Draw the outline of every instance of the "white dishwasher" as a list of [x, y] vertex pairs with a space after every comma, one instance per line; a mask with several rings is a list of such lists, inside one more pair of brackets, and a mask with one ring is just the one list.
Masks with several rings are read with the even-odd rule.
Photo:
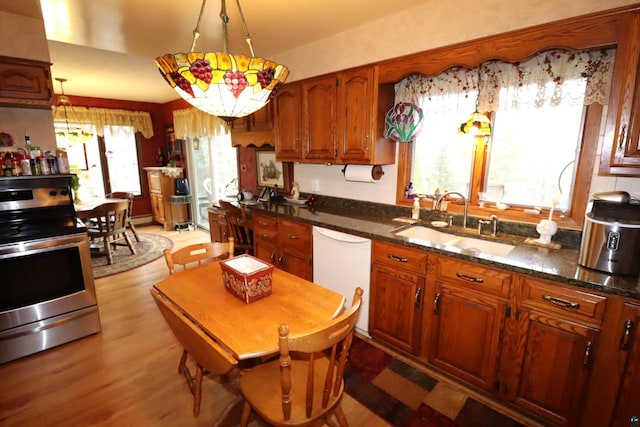
[[368, 336], [369, 299], [371, 260], [371, 240], [319, 227], [313, 226], [313, 282], [342, 294], [346, 299], [346, 305], [350, 307], [357, 286], [364, 290], [363, 302], [356, 325], [358, 331]]

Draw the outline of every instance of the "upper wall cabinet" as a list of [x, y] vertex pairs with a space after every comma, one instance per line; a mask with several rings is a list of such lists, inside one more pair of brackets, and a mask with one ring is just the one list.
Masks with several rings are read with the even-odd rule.
[[362, 67], [286, 85], [280, 92], [277, 99], [276, 116], [276, 155], [279, 161], [293, 161], [306, 163], [367, 164], [387, 164], [395, 162], [395, 143], [382, 137], [384, 130], [384, 111], [393, 104], [392, 87], [384, 86], [384, 99], [380, 99], [377, 81], [377, 67]]
[[269, 102], [262, 108], [248, 116], [234, 120], [231, 125], [231, 132], [232, 144], [235, 146], [255, 146], [260, 147], [266, 145], [275, 146], [274, 119], [274, 102]]
[[640, 30], [640, 12], [625, 13], [621, 23], [613, 78], [607, 116], [601, 160], [599, 171], [604, 174], [635, 176], [640, 176]]
[[0, 57], [0, 105], [17, 107], [38, 108], [50, 109], [53, 102], [53, 92], [50, 69], [50, 64], [45, 62], [6, 57]]

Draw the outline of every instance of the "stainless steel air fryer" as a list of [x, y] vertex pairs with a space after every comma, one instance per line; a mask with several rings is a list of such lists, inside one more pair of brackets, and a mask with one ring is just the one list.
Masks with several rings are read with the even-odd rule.
[[610, 273], [637, 276], [640, 272], [640, 202], [632, 201], [627, 193], [621, 192], [598, 194], [590, 201], [586, 214], [578, 263], [585, 267]]

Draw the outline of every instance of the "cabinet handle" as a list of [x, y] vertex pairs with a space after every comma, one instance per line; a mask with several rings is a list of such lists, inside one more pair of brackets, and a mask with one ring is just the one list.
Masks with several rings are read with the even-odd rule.
[[581, 304], [567, 300], [561, 298], [555, 297], [548, 295], [543, 295], [543, 299], [546, 301], [558, 306], [575, 309], [579, 309]]
[[471, 276], [459, 272], [455, 274], [457, 275], [457, 277], [470, 282], [475, 283], [483, 283], [484, 281], [484, 279]]
[[281, 255], [278, 259], [279, 265], [282, 267], [286, 266], [285, 265], [284, 255]]
[[590, 342], [588, 342], [585, 348], [584, 356], [583, 361], [583, 367], [587, 367], [589, 365], [590, 357], [591, 357], [592, 343]]
[[300, 239], [300, 237], [294, 234], [288, 233], [287, 236], [289, 239], [296, 240]]
[[264, 226], [268, 226], [269, 224], [268, 222], [264, 221], [258, 221], [259, 225]]
[[622, 150], [624, 146], [624, 142], [626, 137], [626, 131], [627, 125], [625, 124], [626, 125], [622, 125], [620, 132], [618, 147], [618, 150]]
[[631, 339], [632, 331], [634, 326], [634, 322], [630, 320], [627, 320], [624, 322], [623, 333], [620, 340], [620, 349], [624, 351], [629, 351], [631, 347]]
[[391, 254], [388, 254], [388, 258], [394, 261], [398, 262], [407, 263], [409, 259], [401, 257]]
[[263, 238], [265, 238], [269, 237], [269, 234], [267, 233], [260, 233], [259, 236]]
[[436, 293], [434, 300], [434, 308], [433, 310], [434, 314], [439, 315], [440, 311], [440, 293]]
[[272, 264], [275, 264], [275, 254], [273, 251], [270, 255], [270, 259]]
[[418, 288], [416, 291], [415, 296], [415, 304], [414, 302], [415, 307], [419, 308], [421, 305], [421, 298], [422, 288]]

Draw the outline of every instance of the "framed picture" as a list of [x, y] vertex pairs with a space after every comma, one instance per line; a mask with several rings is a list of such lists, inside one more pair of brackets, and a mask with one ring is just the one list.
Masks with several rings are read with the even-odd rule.
[[276, 162], [275, 151], [273, 150], [256, 150], [256, 157], [257, 179], [258, 187], [272, 187], [276, 185], [281, 189], [288, 189], [288, 171], [283, 166], [283, 162]]

